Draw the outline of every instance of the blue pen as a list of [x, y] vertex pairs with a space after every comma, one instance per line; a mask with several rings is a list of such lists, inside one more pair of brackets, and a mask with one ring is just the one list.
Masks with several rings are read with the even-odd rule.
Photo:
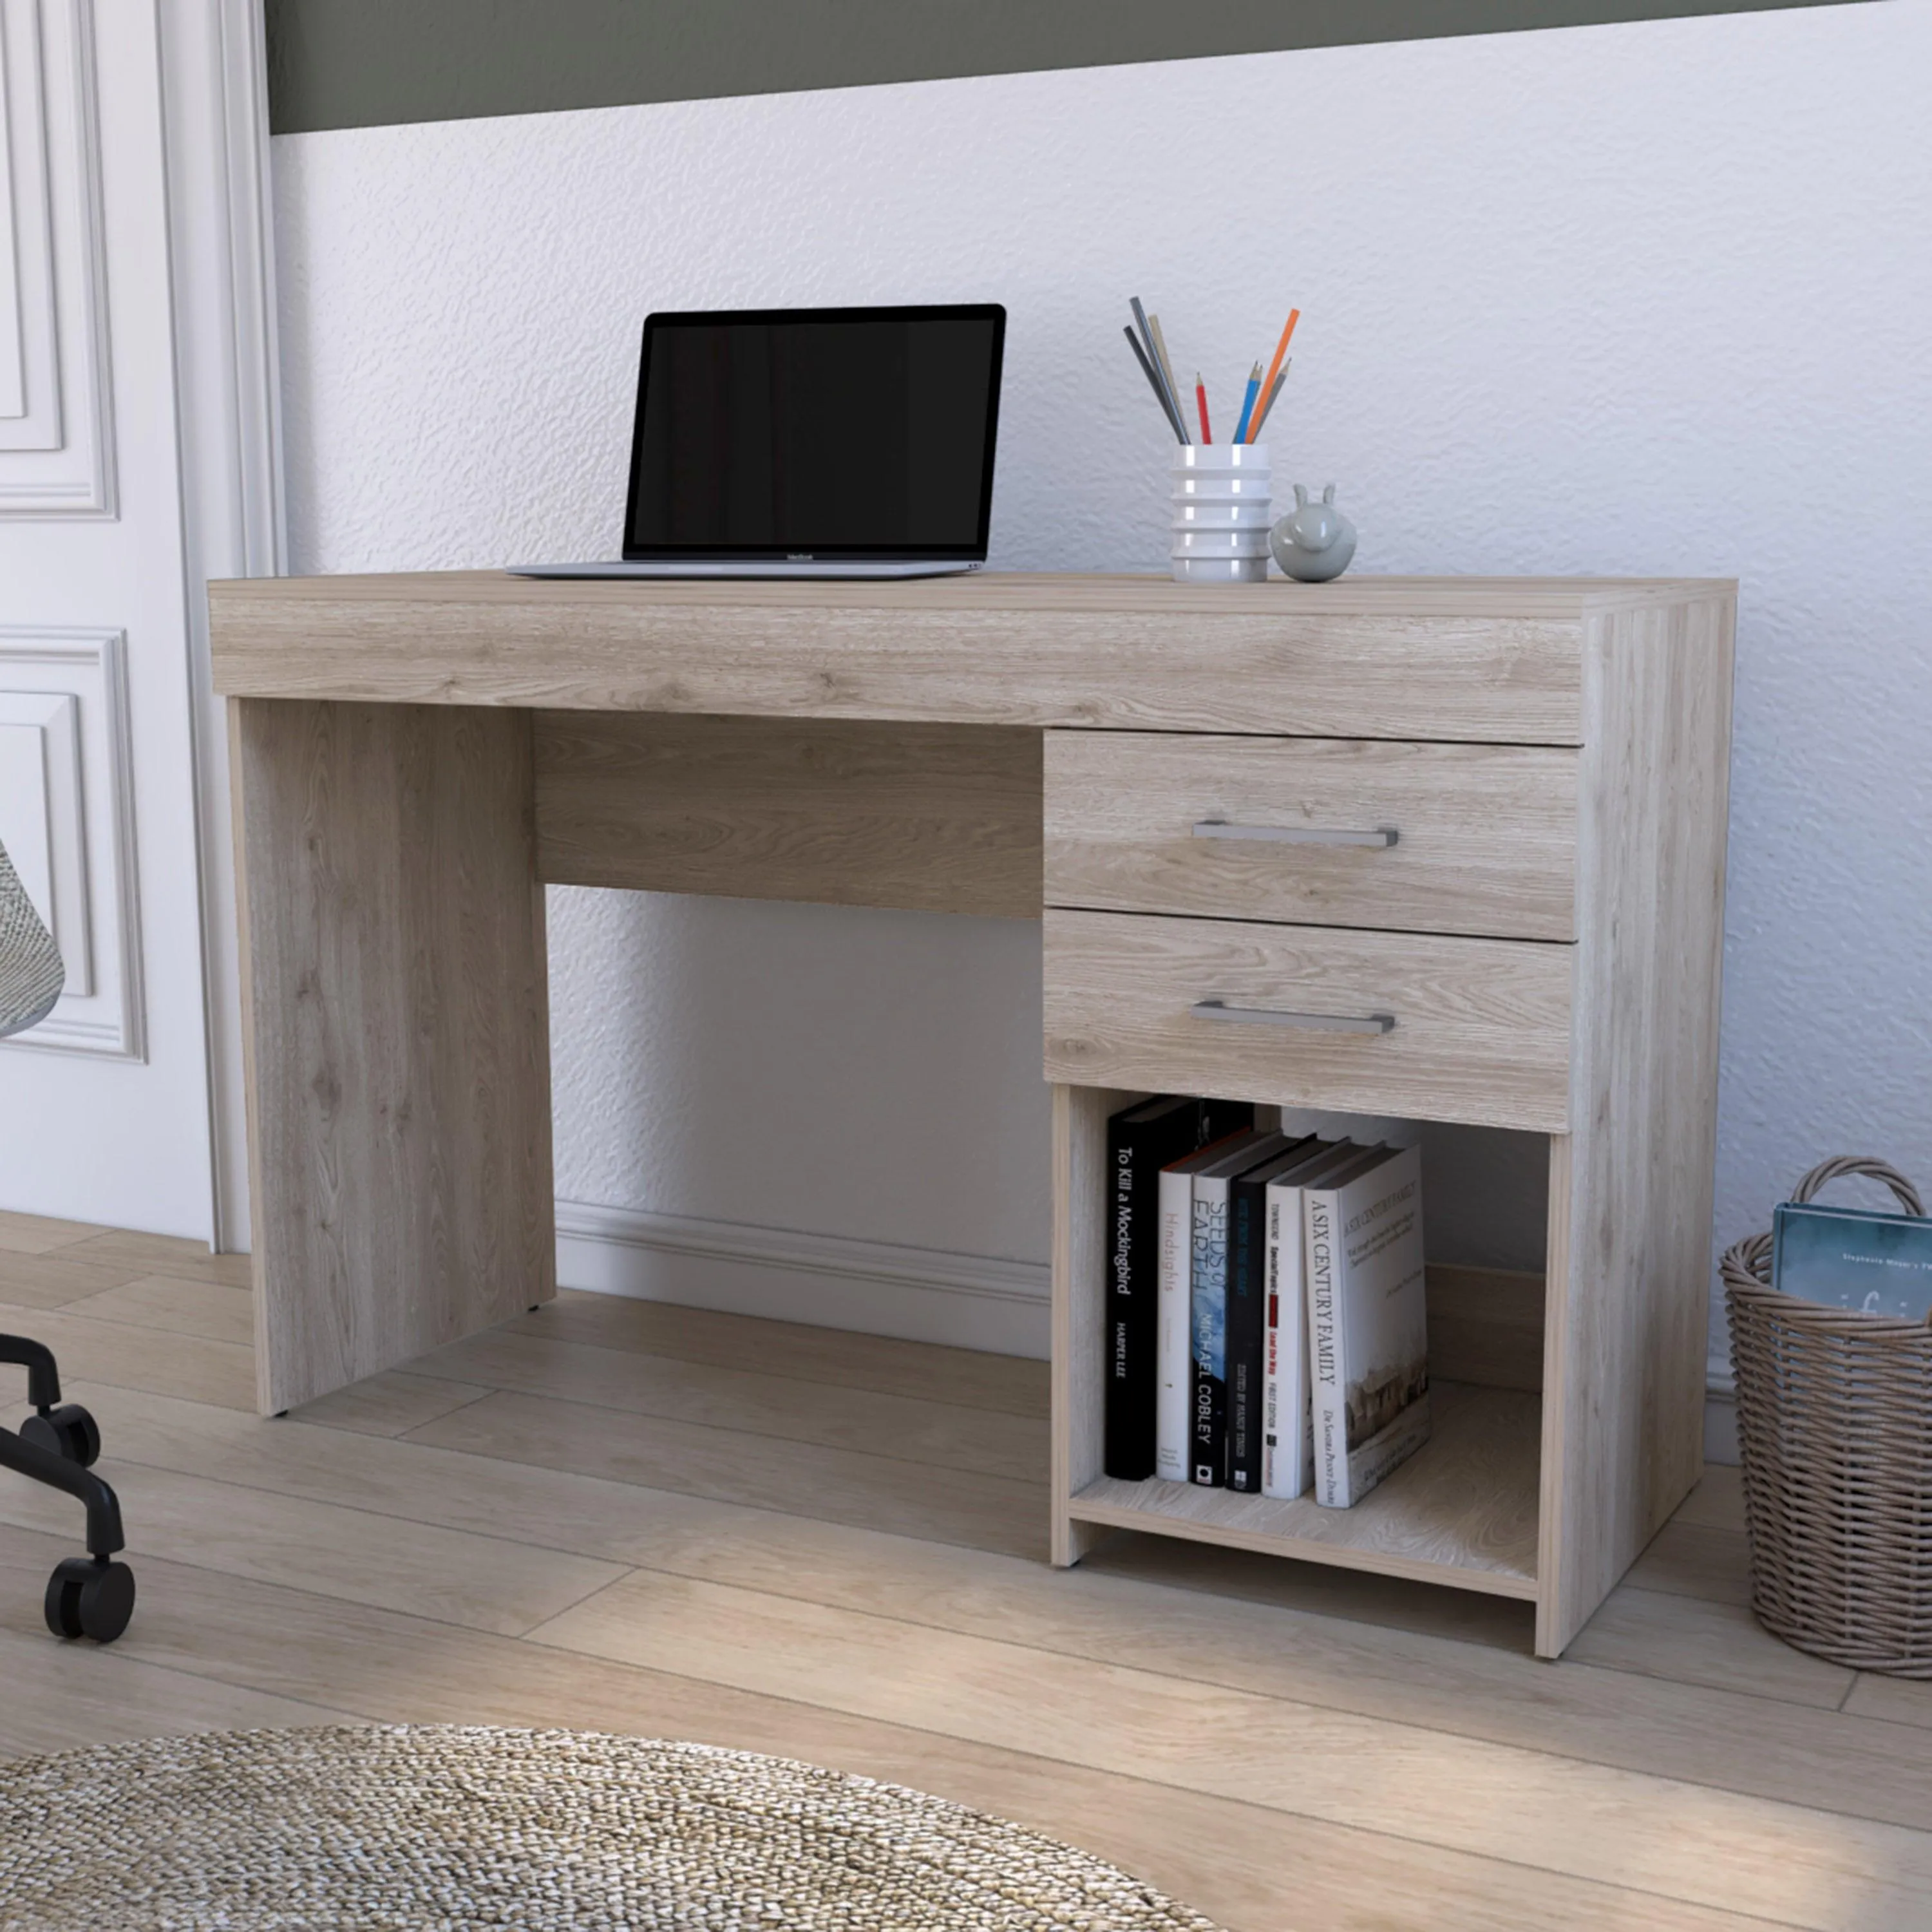
[[1262, 371], [1258, 361], [1254, 365], [1246, 386], [1244, 400], [1233, 440], [1238, 445], [1246, 440], [1249, 424], [1259, 389]]

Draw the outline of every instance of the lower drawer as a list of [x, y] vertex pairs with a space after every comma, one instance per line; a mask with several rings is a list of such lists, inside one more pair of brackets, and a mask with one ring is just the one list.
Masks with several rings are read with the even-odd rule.
[[1045, 1067], [1049, 1081], [1208, 1094], [1341, 1111], [1462, 1121], [1550, 1132], [1568, 1132], [1572, 945], [1048, 909], [1044, 916]]

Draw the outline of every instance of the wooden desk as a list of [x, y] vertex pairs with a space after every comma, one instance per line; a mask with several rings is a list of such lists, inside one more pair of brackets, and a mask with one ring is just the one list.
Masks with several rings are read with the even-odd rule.
[[[1558, 1654], [1696, 1479], [1700, 1465], [1734, 586], [1727, 582], [1351, 579], [1331, 586], [1180, 588], [1162, 580], [1004, 575], [896, 584], [544, 583], [472, 574], [228, 582], [212, 586], [215, 682], [230, 704], [244, 928], [261, 1407], [277, 1412], [511, 1316], [554, 1293], [543, 892], [547, 881], [1044, 917], [1046, 1073], [1054, 1084], [1054, 1554], [1069, 1563], [1114, 1525], [1393, 1573], [1535, 1600], [1540, 1651]], [[1431, 1298], [1472, 1296], [1430, 1448], [1351, 1512], [1102, 1474], [1103, 1134], [1109, 1110], [1155, 1089], [1528, 1130], [1547, 1137], [1550, 1240], [1543, 1293], [1432, 1268]], [[1199, 1004], [1398, 1018], [1382, 1037], [1227, 1023], [1194, 1010]], [[1282, 830], [1394, 828], [1385, 847], [1196, 836], [1210, 821]]]

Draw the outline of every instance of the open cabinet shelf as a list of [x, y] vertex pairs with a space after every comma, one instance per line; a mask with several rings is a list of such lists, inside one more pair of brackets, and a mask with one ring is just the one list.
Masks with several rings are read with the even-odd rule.
[[1345, 1510], [1320, 1507], [1310, 1495], [1286, 1501], [1156, 1479], [1132, 1483], [1101, 1476], [1070, 1497], [1068, 1514], [1075, 1522], [1144, 1532], [1534, 1600], [1537, 1582], [1540, 1399], [1533, 1393], [1436, 1381], [1431, 1385], [1432, 1439], [1360, 1503]]

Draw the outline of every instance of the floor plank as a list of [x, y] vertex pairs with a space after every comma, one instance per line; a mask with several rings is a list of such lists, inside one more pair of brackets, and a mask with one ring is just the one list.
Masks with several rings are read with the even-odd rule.
[[40, 1254], [0, 1249], [0, 1303], [24, 1309], [58, 1308], [136, 1278], [140, 1270], [132, 1265], [82, 1262], [58, 1250]]
[[253, 1347], [91, 1318], [76, 1312], [73, 1307], [28, 1312], [11, 1309], [0, 1300], [0, 1326], [29, 1334], [55, 1352], [63, 1384], [88, 1382], [170, 1394], [226, 1408], [254, 1412], [256, 1402]]
[[111, 1321], [245, 1347], [253, 1345], [254, 1299], [248, 1289], [152, 1274], [98, 1292], [70, 1306], [74, 1314], [91, 1318]]
[[[426, 1617], [510, 1635], [519, 1634], [622, 1574], [620, 1566], [488, 1536], [419, 1525], [337, 1504], [307, 1500], [104, 1458], [102, 1468], [119, 1496], [130, 1556], [160, 1553], [230, 1575], [290, 1582], [326, 1597], [402, 1608]], [[80, 1508], [66, 1497], [9, 1475], [0, 1477], [0, 1516], [11, 1522], [78, 1539]]]
[[1006, 1643], [656, 1573], [636, 1572], [580, 1604], [534, 1632], [532, 1640], [636, 1664], [674, 1658], [680, 1673], [775, 1696], [808, 1678], [817, 1699], [846, 1712], [1078, 1762], [1087, 1767], [1348, 1825], [1400, 1817], [1406, 1834], [1451, 1851], [1501, 1858], [1534, 1845], [1539, 1862], [1573, 1878], [1639, 1886], [1707, 1906], [1813, 1924], [1910, 1925], [1932, 1886], [1932, 1834], [1432, 1732], [1081, 1659], [1053, 1657]]
[[0, 1250], [25, 1254], [50, 1253], [106, 1232], [92, 1225], [52, 1219], [10, 1210], [0, 1210]]
[[0, 1752], [206, 1725], [379, 1719], [580, 1725], [769, 1750], [936, 1790], [1090, 1846], [1195, 1904], [1234, 1932], [1527, 1932], [1546, 1927], [1733, 1932], [1766, 1923], [1869, 1932], [1932, 1923], [1932, 1688], [1843, 1672], [1777, 1644], [1751, 1622], [1737, 1474], [1712, 1470], [1560, 1665], [1534, 1662], [1522, 1604], [1124, 1534], [1069, 1573], [1044, 1566], [1043, 1365], [574, 1294], [473, 1345], [359, 1385], [273, 1423], [254, 1418], [245, 1263], [184, 1244], [70, 1228], [72, 1238], [31, 1254], [0, 1241], [2, 1324], [47, 1339], [106, 1438], [102, 1471], [122, 1491], [141, 1593], [134, 1627], [112, 1649], [56, 1642], [38, 1624], [46, 1569], [78, 1546], [80, 1510], [66, 1498], [0, 1477]]
[[[325, 1696], [370, 1720], [571, 1726], [686, 1739], [797, 1758], [921, 1789], [1000, 1814], [1109, 1858], [1238, 1932], [1748, 1932], [1768, 1922], [1626, 1888], [1570, 1880], [1521, 1862], [1460, 1855], [1375, 1831], [1304, 1819], [987, 1745], [550, 1648], [148, 1558], [140, 1614], [120, 1648], [144, 1665], [184, 1674], [220, 1670], [255, 1694], [297, 1702]], [[0, 1561], [36, 1570], [62, 1552], [54, 1540], [0, 1525]]]
[[505, 1330], [733, 1368], [749, 1360], [783, 1364], [786, 1376], [846, 1388], [921, 1399], [935, 1396], [952, 1404], [1044, 1419], [1049, 1414], [1049, 1369], [1044, 1362], [772, 1320], [760, 1320], [620, 1296], [565, 1289], [548, 1305], [508, 1325]]
[[156, 1272], [238, 1288], [251, 1286], [251, 1262], [248, 1255], [214, 1254], [203, 1243], [192, 1240], [124, 1231], [98, 1232], [73, 1244], [70, 1250], [76, 1258], [106, 1263], [132, 1262], [143, 1272]]
[[871, 1526], [1006, 1553], [1044, 1556], [1047, 1546], [1046, 1483], [945, 1469], [844, 1450], [793, 1443], [782, 1445], [732, 1432], [500, 1392], [410, 1432], [408, 1439], [638, 1485]]
[[302, 1406], [291, 1412], [292, 1419], [344, 1430], [392, 1437], [401, 1435], [490, 1393], [486, 1388], [400, 1370], [382, 1373]]
[[[906, 1461], [1024, 1480], [1035, 1479], [1046, 1462], [1046, 1422], [942, 1402], [931, 1391], [922, 1397], [876, 1393], [856, 1403], [850, 1389], [790, 1377], [494, 1330], [450, 1345], [411, 1365], [422, 1372], [557, 1400], [605, 1407], [704, 1428], [894, 1457]], [[760, 1363], [784, 1361], [782, 1354], [741, 1358]]]

